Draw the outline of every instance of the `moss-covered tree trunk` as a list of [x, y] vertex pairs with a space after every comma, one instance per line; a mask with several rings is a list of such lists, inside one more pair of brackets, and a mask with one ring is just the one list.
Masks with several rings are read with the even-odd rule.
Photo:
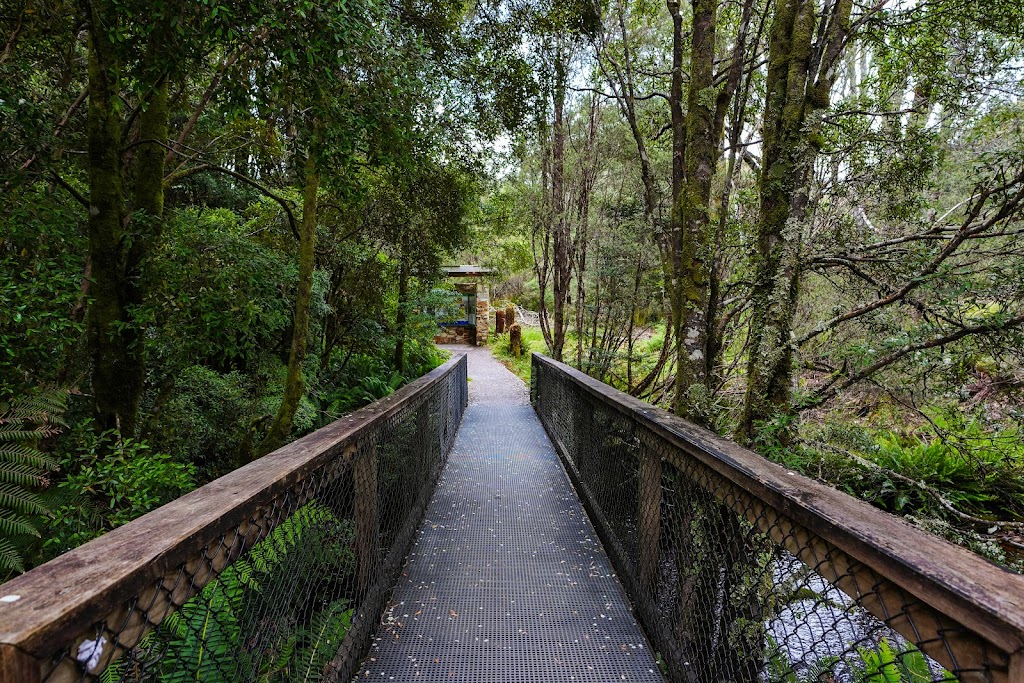
[[[761, 211], [756, 238], [756, 264], [744, 409], [736, 435], [742, 443], [754, 443], [759, 424], [782, 417], [782, 428], [775, 433], [784, 444], [789, 438], [794, 355], [791, 331], [800, 285], [800, 238], [810, 193], [809, 186], [819, 143], [820, 112], [828, 106], [835, 62], [840, 58], [849, 32], [852, 0], [837, 0], [826, 16], [817, 17], [813, 0], [777, 0], [770, 38], [765, 108], [763, 118], [763, 161], [759, 187]], [[818, 30], [819, 23], [828, 30]]]
[[[540, 120], [538, 135], [541, 147], [541, 180], [539, 213], [531, 234], [531, 249], [533, 253], [534, 269], [538, 286], [538, 307], [540, 327], [546, 344], [550, 348], [553, 342], [547, 303], [547, 291], [551, 268], [551, 219], [551, 146], [546, 113]], [[507, 320], [506, 325], [511, 326], [512, 322]]]
[[397, 372], [402, 375], [405, 370], [405, 346], [407, 331], [407, 317], [409, 302], [408, 291], [410, 272], [410, 260], [408, 254], [408, 248], [404, 241], [408, 238], [403, 236], [402, 241], [399, 274], [398, 298], [396, 316], [396, 340], [394, 358], [394, 365]]
[[552, 147], [551, 206], [553, 265], [552, 273], [553, 313], [550, 348], [553, 359], [562, 360], [568, 319], [566, 315], [566, 307], [570, 286], [572, 263], [570, 255], [569, 225], [566, 214], [565, 159], [566, 125], [564, 119], [567, 61], [564, 47], [560, 43], [555, 52], [555, 72], [553, 102]]
[[711, 208], [713, 180], [722, 155], [721, 145], [725, 115], [740, 83], [744, 64], [747, 30], [752, 14], [750, 1], [745, 3], [731, 58], [727, 63], [724, 80], [715, 71], [719, 4], [714, 0], [692, 0], [692, 21], [689, 50], [689, 68], [685, 107], [683, 100], [684, 23], [679, 0], [671, 0], [667, 3], [673, 22], [673, 72], [669, 99], [673, 137], [673, 188], [668, 255], [666, 259], [666, 283], [674, 326], [674, 350], [677, 360], [675, 383], [674, 410], [678, 414], [701, 423], [709, 422], [715, 358], [711, 283], [714, 272], [714, 225]]
[[291, 430], [294, 417], [304, 393], [303, 366], [307, 351], [309, 318], [315, 262], [315, 248], [317, 217], [317, 197], [320, 181], [320, 174], [314, 153], [311, 149], [307, 154], [304, 167], [303, 213], [301, 222], [298, 255], [298, 279], [296, 293], [292, 336], [285, 387], [280, 406], [266, 435], [256, 450], [255, 456], [262, 456], [278, 447], [284, 442]]
[[737, 308], [727, 311], [723, 305], [723, 275], [730, 265], [723, 258], [729, 212], [744, 126], [745, 114], [756, 70], [747, 70], [745, 66], [751, 29], [754, 28], [754, 50], [760, 46], [761, 28], [752, 26], [755, 17], [753, 0], [744, 0], [740, 21], [724, 85], [719, 92], [714, 127], [720, 143], [724, 138], [726, 117], [732, 119], [726, 148], [728, 152], [721, 187], [717, 197], [718, 215], [714, 216], [710, 251], [714, 255], [708, 271], [707, 335], [705, 365], [708, 375], [708, 387], [715, 388], [722, 386], [724, 365], [725, 331], [729, 321], [736, 313]]
[[[134, 156], [134, 191], [131, 205], [132, 211], [127, 228], [128, 238], [124, 277], [122, 281], [123, 298], [131, 308], [144, 304], [145, 270], [155, 251], [159, 248], [163, 234], [165, 193], [164, 180], [166, 145], [169, 136], [168, 78], [163, 69], [162, 36], [159, 31], [152, 36], [153, 43], [148, 53], [148, 75], [143, 107], [139, 115], [139, 143]], [[130, 395], [133, 407], [132, 419], [122, 433], [136, 434], [134, 423], [144, 390], [146, 359], [142, 330], [133, 325], [130, 351], [134, 367], [130, 383], [126, 382], [125, 392]]]
[[143, 272], [147, 260], [160, 239], [164, 208], [164, 148], [168, 135], [166, 24], [158, 25], [149, 36], [149, 45], [140, 71], [143, 87], [139, 117], [139, 143], [134, 155], [134, 182], [131, 217], [127, 216], [125, 199], [120, 96], [121, 66], [116, 46], [109, 37], [117, 21], [117, 9], [98, 1], [86, 5], [90, 26], [87, 134], [89, 185], [89, 261], [91, 269], [90, 303], [87, 315], [87, 340], [91, 363], [90, 380], [96, 429], [116, 429], [125, 435], [135, 435], [145, 378], [144, 336], [132, 319], [132, 308], [143, 303]]
[[90, 291], [92, 299], [87, 315], [87, 337], [92, 366], [90, 375], [94, 416], [98, 430], [122, 428], [128, 431], [134, 428], [134, 419], [138, 406], [138, 395], [125, 387], [141, 383], [141, 370], [132, 352], [137, 340], [125, 325], [127, 321], [126, 304], [121, 294], [122, 276], [122, 236], [125, 213], [120, 152], [122, 126], [119, 110], [120, 65], [106, 30], [94, 30], [104, 25], [100, 12], [91, 6], [89, 39], [89, 67], [87, 133], [89, 187], [89, 252], [93, 281]]
[[[676, 353], [677, 365], [674, 408], [676, 413], [702, 423], [707, 423], [709, 394], [707, 362], [708, 321], [707, 316], [711, 227], [709, 210], [712, 182], [719, 157], [719, 136], [714, 128], [717, 102], [714, 71], [717, 4], [716, 0], [693, 0], [689, 82], [682, 149], [675, 152], [675, 158], [681, 157], [684, 177], [680, 183], [674, 183], [675, 193], [671, 218], [674, 244], [672, 288], [677, 315]], [[674, 16], [677, 32], [679, 21]]]
[[[687, 319], [682, 284], [677, 277], [682, 268], [681, 244], [682, 240], [682, 216], [678, 209], [685, 179], [685, 154], [686, 140], [685, 117], [683, 106], [684, 28], [680, 0], [668, 0], [667, 4], [673, 23], [672, 62], [672, 75], [669, 95], [672, 135], [672, 200], [666, 244], [663, 246], [662, 265], [669, 307], [669, 317], [673, 323], [672, 336], [674, 343], [674, 355], [677, 361], [686, 357], [685, 347], [682, 341], [682, 331]], [[688, 382], [687, 369], [677, 367], [674, 389], [673, 409], [679, 416], [690, 417], [689, 412], [684, 405]]]

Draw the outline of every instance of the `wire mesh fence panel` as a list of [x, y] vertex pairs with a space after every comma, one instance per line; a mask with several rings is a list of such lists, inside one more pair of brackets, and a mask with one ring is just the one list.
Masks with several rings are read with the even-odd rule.
[[0, 681], [104, 681], [203, 682], [348, 680], [357, 667], [450, 450], [467, 400], [466, 357], [460, 356], [388, 397], [0, 587]]
[[560, 363], [534, 355], [531, 383], [533, 403], [577, 486], [670, 680], [688, 683], [746, 682], [791, 683], [923, 683], [927, 681], [1023, 681], [1024, 671], [1020, 653], [1024, 643], [1024, 579], [852, 498], [763, 460], [755, 454], [600, 383]]

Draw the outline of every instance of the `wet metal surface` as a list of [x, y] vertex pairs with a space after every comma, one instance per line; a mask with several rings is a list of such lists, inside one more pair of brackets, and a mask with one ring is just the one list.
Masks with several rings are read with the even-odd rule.
[[529, 401], [526, 387], [485, 350], [455, 347], [469, 352], [470, 402], [452, 452], [392, 600], [357, 680], [528, 683], [566, 681], [663, 681], [649, 646], [629, 609], [627, 599]]

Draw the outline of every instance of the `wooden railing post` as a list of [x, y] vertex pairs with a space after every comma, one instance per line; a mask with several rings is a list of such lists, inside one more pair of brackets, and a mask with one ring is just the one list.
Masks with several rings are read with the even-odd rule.
[[1024, 651], [1019, 651], [1010, 655], [1008, 678], [1008, 683], [1024, 683]]
[[355, 451], [353, 467], [355, 506], [356, 538], [356, 551], [358, 566], [358, 582], [360, 593], [365, 594], [372, 584], [380, 566], [379, 538], [377, 446], [368, 444], [361, 452]]
[[12, 645], [0, 644], [0, 681], [9, 681], [21, 683], [42, 683], [42, 668], [39, 661]]

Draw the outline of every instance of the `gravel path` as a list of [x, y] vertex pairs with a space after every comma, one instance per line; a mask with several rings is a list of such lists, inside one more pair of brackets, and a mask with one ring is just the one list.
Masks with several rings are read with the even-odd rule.
[[527, 387], [483, 348], [447, 347], [468, 354], [469, 404], [453, 449], [394, 595], [357, 680], [529, 683], [573, 681], [663, 681], [646, 640], [631, 613], [625, 595], [529, 401]]

